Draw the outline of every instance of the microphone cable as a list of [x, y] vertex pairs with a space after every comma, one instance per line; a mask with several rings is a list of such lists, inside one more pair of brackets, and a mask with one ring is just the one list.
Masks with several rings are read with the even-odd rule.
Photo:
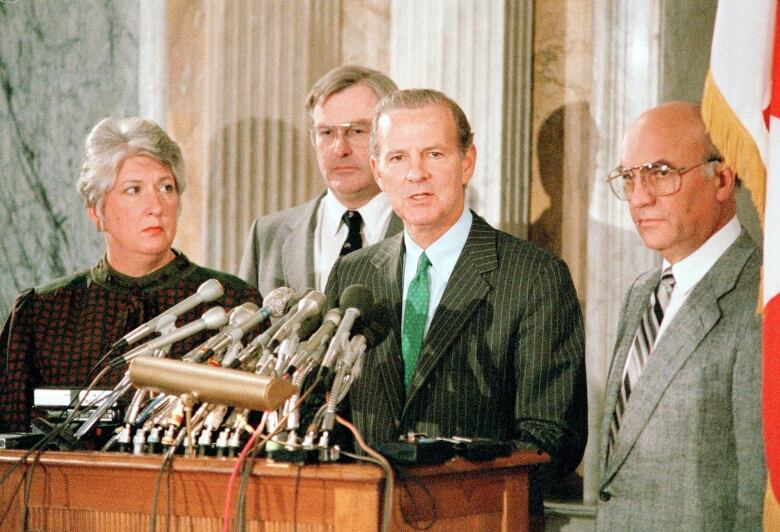
[[83, 395], [81, 394], [73, 400], [78, 399], [71, 413], [67, 416], [65, 420], [54, 426], [52, 430], [23, 454], [18, 460], [0, 475], [0, 486], [20, 467], [27, 462], [28, 456], [33, 455], [32, 460], [24, 474], [24, 488], [20, 526], [22, 530], [27, 530], [27, 525], [29, 501], [35, 467], [37, 466], [41, 455], [47, 445], [66, 430], [70, 424], [79, 412], [79, 409], [89, 393], [97, 384], [108, 371], [109, 367], [106, 367], [96, 376]]
[[[236, 478], [240, 469], [242, 473], [242, 480], [238, 500], [237, 518], [241, 524], [244, 519], [244, 505], [246, 490], [254, 459], [256, 455], [272, 437], [282, 431], [291, 412], [300, 406], [308, 397], [319, 383], [319, 379], [315, 379], [311, 386], [303, 393], [292, 409], [278, 420], [276, 429], [263, 437], [260, 441], [255, 444], [264, 427], [268, 413], [264, 413], [260, 422], [245, 445], [238, 457], [229, 478], [223, 513], [222, 532], [229, 532], [230, 527], [233, 492]], [[249, 461], [249, 466], [242, 469], [242, 465], [251, 451], [254, 451]]]
[[343, 451], [340, 453], [357, 460], [368, 461], [380, 466], [384, 470], [386, 480], [384, 489], [381, 528], [382, 532], [388, 532], [390, 528], [392, 514], [394, 483], [394, 473], [392, 467], [387, 459], [367, 444], [358, 430], [353, 424], [336, 414], [336, 421], [341, 425], [347, 428], [352, 434], [356, 442], [359, 446], [368, 456], [360, 455]]

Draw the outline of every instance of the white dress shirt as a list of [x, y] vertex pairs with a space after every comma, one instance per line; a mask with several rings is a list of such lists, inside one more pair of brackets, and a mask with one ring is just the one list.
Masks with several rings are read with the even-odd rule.
[[[675, 285], [668, 305], [664, 313], [664, 317], [658, 332], [655, 342], [663, 335], [669, 324], [682, 306], [697, 283], [702, 279], [715, 263], [736, 240], [740, 234], [742, 229], [736, 215], [730, 221], [708, 239], [705, 243], [692, 253], [672, 266], [672, 272], [675, 279]], [[662, 266], [662, 271], [671, 265], [664, 259]]]
[[466, 242], [472, 223], [472, 215], [469, 209], [464, 208], [463, 212], [455, 224], [425, 250], [416, 244], [404, 229], [405, 256], [404, 263], [403, 293], [404, 309], [401, 313], [405, 312], [405, 303], [409, 287], [416, 274], [419, 258], [424, 250], [431, 264], [428, 270], [429, 276], [429, 302], [424, 332], [427, 334], [432, 318], [438, 306], [449, 279]]
[[[314, 256], [315, 290], [324, 291], [332, 268], [339, 255], [348, 234], [348, 227], [343, 222], [342, 217], [346, 209], [329, 189], [319, 205], [317, 213], [317, 221], [314, 238]], [[364, 247], [377, 243], [384, 238], [391, 218], [392, 209], [388, 200], [384, 193], [380, 193], [364, 205], [357, 209], [363, 220], [361, 235]]]

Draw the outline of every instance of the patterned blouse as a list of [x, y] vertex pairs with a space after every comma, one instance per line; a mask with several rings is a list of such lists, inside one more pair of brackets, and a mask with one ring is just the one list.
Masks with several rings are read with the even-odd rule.
[[[236, 277], [201, 267], [190, 262], [183, 254], [176, 252], [176, 258], [166, 266], [145, 276], [135, 278], [123, 275], [112, 269], [104, 258], [93, 268], [54, 281], [44, 286], [26, 290], [19, 295], [0, 337], [0, 432], [29, 431], [34, 389], [42, 387], [81, 388], [94, 364], [125, 334], [196, 292], [201, 283], [212, 278], [219, 280], [224, 288], [224, 295], [215, 301], [201, 304], [180, 316], [175, 323], [177, 327], [197, 319], [209, 308], [220, 305], [228, 312], [232, 307], [250, 301], [262, 307], [262, 298], [258, 291]], [[204, 331], [172, 345], [169, 356], [180, 357], [207, 339], [215, 331]], [[114, 369], [100, 381], [98, 388], [104, 389], [112, 387], [118, 382], [126, 368]], [[152, 338], [148, 337], [131, 347]]]

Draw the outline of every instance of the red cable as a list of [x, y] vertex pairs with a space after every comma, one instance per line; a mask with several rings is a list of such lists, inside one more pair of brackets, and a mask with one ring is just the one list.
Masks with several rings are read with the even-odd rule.
[[243, 462], [250, 451], [253, 447], [257, 437], [262, 432], [267, 416], [266, 412], [262, 418], [260, 423], [255, 429], [252, 435], [243, 448], [237, 459], [229, 479], [223, 512], [222, 532], [229, 532], [229, 527], [231, 519], [231, 513], [232, 507], [231, 502], [235, 480]]

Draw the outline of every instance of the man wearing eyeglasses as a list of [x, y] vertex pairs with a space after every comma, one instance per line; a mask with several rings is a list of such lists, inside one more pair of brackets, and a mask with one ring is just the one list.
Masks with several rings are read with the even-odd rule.
[[257, 218], [252, 224], [239, 269], [239, 276], [265, 293], [278, 286], [288, 286], [298, 290], [313, 287], [323, 292], [331, 269], [338, 257], [402, 231], [402, 224], [373, 178], [369, 163], [369, 146], [371, 111], [380, 99], [397, 88], [394, 82], [381, 72], [360, 66], [347, 65], [333, 68], [315, 84], [307, 97], [306, 107], [310, 128], [310, 136], [327, 189], [316, 199], [281, 212]]
[[761, 252], [736, 220], [735, 176], [710, 140], [697, 105], [673, 101], [646, 112], [631, 126], [624, 139], [620, 166], [608, 175], [610, 188], [618, 198], [627, 202], [634, 223], [645, 245], [662, 255], [662, 267], [640, 275], [628, 292], [618, 325], [618, 335], [607, 382], [601, 440], [601, 476], [596, 528], [603, 530], [760, 530], [766, 475], [761, 428], [761, 324], [756, 314]]

